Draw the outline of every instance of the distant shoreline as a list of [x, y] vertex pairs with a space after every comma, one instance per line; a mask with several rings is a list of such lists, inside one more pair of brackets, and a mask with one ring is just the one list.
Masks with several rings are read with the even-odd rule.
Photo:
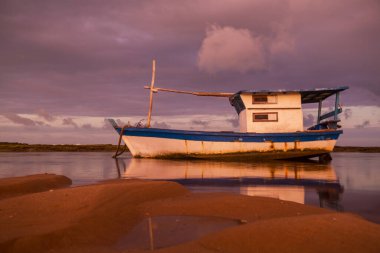
[[117, 145], [107, 144], [82, 145], [66, 144], [58, 144], [54, 145], [44, 144], [36, 144], [16, 143], [0, 142], [0, 152], [115, 152], [117, 149]]
[[346, 146], [335, 146], [335, 147], [333, 152], [352, 152], [369, 153], [380, 153], [380, 147], [364, 147]]
[[[48, 144], [31, 144], [21, 143], [13, 142], [15, 143], [5, 142], [0, 142], [0, 152], [115, 152], [117, 148], [117, 145], [109, 144], [101, 144], [85, 145], [63, 144], [50, 145]], [[373, 153], [380, 153], [380, 147], [366, 147], [344, 146], [336, 146], [333, 152], [350, 152]]]

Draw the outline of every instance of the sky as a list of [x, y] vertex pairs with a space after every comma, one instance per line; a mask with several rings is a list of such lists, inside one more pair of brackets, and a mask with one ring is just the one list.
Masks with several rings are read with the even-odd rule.
[[[229, 92], [251, 89], [307, 89], [325, 87], [350, 86], [349, 90], [343, 92], [341, 97], [343, 134], [337, 145], [380, 146], [380, 0], [237, 0], [233, 1], [217, 0], [188, 1], [162, 0], [151, 1], [51, 0], [0, 0], [0, 141], [56, 144], [65, 143], [80, 144], [103, 143], [117, 143], [118, 136], [104, 119], [115, 118], [120, 123], [146, 121], [148, 108], [149, 91], [142, 88], [151, 82], [152, 59], [156, 59], [156, 87], [196, 91]], [[205, 130], [237, 130], [237, 115], [226, 98], [209, 98], [158, 92], [154, 97], [152, 122], [154, 127]], [[309, 126], [315, 123], [315, 109], [307, 108], [304, 112], [304, 124]], [[328, 111], [331, 101], [324, 110]]]

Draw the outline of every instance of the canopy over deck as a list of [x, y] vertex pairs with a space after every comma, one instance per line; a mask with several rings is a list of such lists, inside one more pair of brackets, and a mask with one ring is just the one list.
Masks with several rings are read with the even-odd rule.
[[283, 89], [277, 90], [243, 90], [238, 92], [231, 96], [234, 97], [241, 94], [254, 94], [259, 95], [280, 94], [284, 94], [297, 93], [301, 94], [301, 100], [302, 104], [311, 103], [317, 103], [324, 100], [329, 97], [335, 94], [345, 90], [349, 88], [350, 87], [344, 86], [340, 87], [332, 88], [319, 88], [306, 90], [302, 89], [296, 90], [281, 90]]

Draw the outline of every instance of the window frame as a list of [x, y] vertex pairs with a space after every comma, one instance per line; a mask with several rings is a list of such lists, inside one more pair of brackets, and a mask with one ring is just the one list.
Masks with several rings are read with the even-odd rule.
[[[252, 104], [277, 104], [277, 95], [260, 95], [252, 94]], [[263, 101], [255, 101], [255, 97], [256, 98], [258, 97], [266, 97], [266, 101], [265, 102]], [[274, 100], [276, 101], [272, 102], [269, 102], [268, 99], [269, 96], [276, 98]]]
[[[278, 122], [278, 112], [263, 112], [259, 113], [252, 113], [252, 121], [255, 122]], [[255, 119], [255, 115], [268, 115], [268, 119]], [[276, 119], [274, 120], [270, 120], [269, 118], [269, 114], [276, 115]]]

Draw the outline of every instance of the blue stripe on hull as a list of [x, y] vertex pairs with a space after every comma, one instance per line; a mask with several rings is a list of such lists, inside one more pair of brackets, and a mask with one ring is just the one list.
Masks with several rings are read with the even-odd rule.
[[[334, 131], [302, 132], [284, 133], [247, 133], [225, 132], [216, 132], [194, 131], [162, 129], [148, 128], [128, 128], [124, 130], [123, 135], [128, 136], [134, 136], [149, 137], [173, 139], [185, 140], [219, 142], [266, 142], [270, 141], [275, 142], [292, 142], [297, 141], [304, 142], [309, 141], [332, 140], [337, 140], [339, 136], [344, 132], [340, 130]], [[120, 134], [121, 129], [117, 127], [116, 131]]]

